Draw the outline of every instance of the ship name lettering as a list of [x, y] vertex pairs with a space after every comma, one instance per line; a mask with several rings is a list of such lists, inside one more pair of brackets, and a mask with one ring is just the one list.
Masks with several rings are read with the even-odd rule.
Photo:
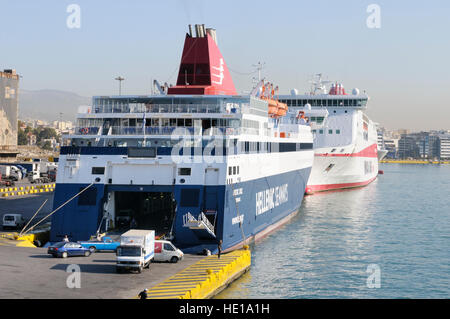
[[256, 193], [256, 215], [260, 215], [288, 201], [288, 184], [284, 184], [284, 185], [264, 190]]

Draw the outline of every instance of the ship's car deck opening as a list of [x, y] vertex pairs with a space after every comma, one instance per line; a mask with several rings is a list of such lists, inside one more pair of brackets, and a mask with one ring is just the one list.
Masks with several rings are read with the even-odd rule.
[[170, 233], [173, 221], [175, 217], [175, 208], [176, 204], [173, 200], [172, 192], [129, 192], [121, 191], [116, 193], [115, 205], [116, 217], [116, 227], [122, 230], [126, 230], [131, 228], [138, 229], [144, 229], [155, 230], [155, 234], [158, 236]]

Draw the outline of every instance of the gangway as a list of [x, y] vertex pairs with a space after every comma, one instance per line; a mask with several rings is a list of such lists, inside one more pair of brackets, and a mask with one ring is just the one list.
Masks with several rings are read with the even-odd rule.
[[214, 232], [214, 227], [202, 211], [196, 219], [192, 214], [188, 212], [187, 214], [183, 215], [183, 227], [187, 227], [192, 230], [200, 238], [213, 239], [217, 238]]

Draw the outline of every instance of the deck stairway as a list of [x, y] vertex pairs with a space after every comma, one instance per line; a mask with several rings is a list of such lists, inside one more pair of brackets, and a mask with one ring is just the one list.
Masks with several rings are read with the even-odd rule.
[[198, 216], [198, 218], [196, 218], [189, 212], [183, 216], [183, 227], [187, 227], [193, 231], [197, 236], [202, 239], [215, 239], [216, 237], [214, 231], [214, 227], [202, 211]]

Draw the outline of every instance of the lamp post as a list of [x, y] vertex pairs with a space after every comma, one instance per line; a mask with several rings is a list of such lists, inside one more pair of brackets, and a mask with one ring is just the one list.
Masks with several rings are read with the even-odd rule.
[[120, 76], [118, 77], [116, 77], [115, 80], [119, 81], [119, 97], [121, 94], [121, 82], [125, 80], [126, 79]]

